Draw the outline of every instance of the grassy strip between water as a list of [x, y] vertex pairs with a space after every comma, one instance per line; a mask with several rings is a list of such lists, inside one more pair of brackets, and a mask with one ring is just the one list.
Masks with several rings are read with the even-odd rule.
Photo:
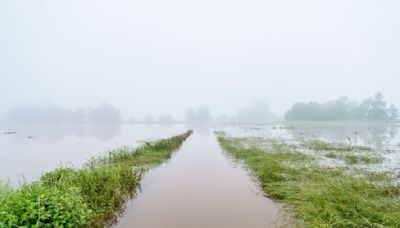
[[111, 151], [106, 155], [90, 160], [84, 168], [80, 169], [68, 168], [60, 168], [45, 174], [39, 180], [16, 189], [4, 184], [0, 188], [0, 227], [103, 227], [111, 224], [118, 214], [122, 212], [124, 202], [135, 194], [143, 172], [148, 167], [159, 164], [170, 157], [173, 152], [180, 147], [184, 140], [191, 135], [192, 130], [183, 134], [170, 138], [152, 142], [147, 142], [142, 146], [136, 149], [122, 148]]
[[356, 177], [346, 174], [346, 169], [321, 167], [311, 157], [297, 152], [289, 147], [273, 146], [267, 149], [249, 145], [243, 146], [241, 139], [225, 137], [222, 133], [218, 135], [219, 141], [223, 148], [235, 158], [243, 161], [252, 172], [260, 181], [263, 189], [269, 197], [283, 202], [290, 216], [290, 226], [299, 227], [400, 227], [400, 187], [393, 184], [389, 176], [385, 174], [364, 174]]
[[346, 151], [348, 152], [353, 151], [372, 151], [372, 148], [371, 148], [364, 146], [355, 146], [343, 144], [337, 144], [325, 142], [323, 141], [315, 140], [307, 143], [305, 143], [302, 145], [309, 148], [309, 149], [321, 151]]

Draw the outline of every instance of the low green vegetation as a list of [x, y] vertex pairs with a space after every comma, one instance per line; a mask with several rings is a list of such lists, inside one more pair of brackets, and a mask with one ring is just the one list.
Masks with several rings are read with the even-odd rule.
[[60, 168], [45, 174], [37, 181], [24, 185], [16, 190], [5, 184], [0, 185], [0, 227], [103, 227], [111, 224], [118, 213], [122, 212], [124, 202], [135, 194], [136, 190], [139, 185], [142, 174], [148, 167], [159, 164], [170, 157], [174, 152], [192, 132], [189, 131], [181, 135], [153, 142], [147, 142], [137, 149], [121, 148], [111, 151], [106, 155], [95, 158], [89, 161], [87, 165], [81, 169], [66, 167]]
[[342, 153], [335, 153], [331, 152], [327, 154], [325, 154], [325, 157], [335, 159], [342, 160], [347, 164], [351, 165], [358, 164], [378, 164], [383, 162], [384, 160], [383, 158], [376, 155], [363, 155], [349, 154], [345, 155]]
[[377, 164], [382, 162], [384, 158], [375, 156], [357, 155], [347, 155], [345, 156], [344, 157], [344, 161], [345, 161], [349, 164], [360, 164], [358, 163], [367, 164]]
[[303, 146], [313, 150], [322, 151], [372, 151], [372, 148], [371, 148], [364, 146], [355, 146], [337, 143], [330, 143], [318, 140], [314, 140], [303, 144]]
[[283, 202], [288, 213], [290, 226], [299, 227], [400, 227], [400, 187], [394, 183], [393, 177], [384, 173], [362, 173], [362, 175], [351, 175], [348, 168], [329, 168], [319, 165], [313, 157], [298, 152], [292, 148], [279, 145], [266, 148], [255, 146], [243, 145], [243, 140], [235, 138], [228, 138], [223, 134], [219, 134], [218, 139], [223, 148], [236, 159], [244, 161], [246, 165], [259, 180], [264, 191], [269, 197]]
[[328, 152], [324, 156], [328, 158], [340, 160], [344, 161], [347, 165], [362, 164], [378, 164], [383, 162], [385, 160], [380, 156], [373, 153], [374, 151], [372, 148], [364, 146], [353, 146], [344, 144], [336, 143], [331, 143], [318, 140], [308, 142], [304, 143], [303, 142], [302, 146], [311, 150], [317, 151]]

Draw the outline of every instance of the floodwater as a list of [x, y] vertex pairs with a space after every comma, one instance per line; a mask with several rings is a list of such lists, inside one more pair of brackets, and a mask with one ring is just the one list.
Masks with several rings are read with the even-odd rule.
[[100, 155], [111, 149], [121, 146], [128, 146], [135, 147], [139, 145], [142, 140], [149, 140], [163, 138], [183, 133], [186, 129], [186, 126], [181, 124], [169, 125], [124, 124], [31, 124], [7, 125], [0, 125], [0, 180], [11, 179], [16, 185], [20, 181], [22, 175], [27, 182], [37, 179], [43, 172], [52, 170], [64, 165], [71, 165], [75, 167], [80, 167], [91, 157]]
[[[265, 142], [268, 146], [268, 140], [277, 140], [293, 146], [297, 147], [298, 151], [314, 157], [320, 165], [331, 167], [347, 167], [350, 165], [339, 158], [330, 158], [326, 157], [324, 152], [310, 150], [309, 148], [301, 148], [302, 143], [315, 140], [319, 140], [334, 143], [339, 143], [356, 146], [367, 146], [373, 149], [368, 155], [382, 158], [384, 161], [373, 164], [364, 163], [354, 164], [351, 166], [360, 169], [375, 172], [382, 172], [393, 173], [395, 177], [400, 175], [400, 142], [399, 125], [391, 123], [342, 122], [277, 122], [268, 124], [229, 124], [216, 126], [216, 130], [225, 132], [227, 136], [236, 137], [255, 138]], [[353, 151], [352, 155], [366, 155], [366, 151]]]
[[[22, 175], [28, 181], [35, 180], [44, 172], [53, 170], [58, 167], [65, 165], [72, 165], [79, 168], [90, 158], [104, 153], [108, 150], [121, 146], [138, 146], [142, 140], [149, 140], [168, 137], [184, 132], [191, 127], [184, 124], [161, 125], [131, 124], [12, 124], [0, 123], [0, 180], [9, 179], [17, 183]], [[400, 141], [399, 126], [391, 124], [339, 123], [334, 122], [330, 123], [309, 122], [301, 123], [289, 123], [275, 123], [260, 125], [255, 124], [251, 125], [217, 125], [214, 129], [225, 131], [229, 136], [244, 137], [279, 138], [291, 143], [317, 139], [325, 141], [347, 143], [349, 137], [354, 145], [365, 145], [376, 148], [381, 155], [387, 158], [382, 167], [385, 168], [400, 167]], [[208, 132], [207, 128], [199, 131]]]
[[350, 138], [352, 145], [362, 145], [376, 148], [382, 150], [389, 149], [400, 145], [399, 125], [388, 123], [345, 122], [276, 122], [268, 124], [232, 124], [216, 125], [216, 131], [223, 131], [233, 137], [252, 137], [274, 139], [281, 139], [287, 141], [297, 142], [302, 141], [319, 140], [336, 143], [348, 143]]
[[[148, 171], [142, 180], [141, 190], [135, 198], [127, 202], [124, 214], [119, 218], [115, 227], [166, 228], [213, 228], [228, 227], [232, 228], [253, 227], [275, 227], [282, 223], [281, 205], [265, 197], [257, 182], [240, 163], [235, 162], [220, 148], [213, 130], [223, 131], [229, 136], [281, 140], [289, 144], [297, 145], [312, 140], [319, 140], [338, 143], [351, 143], [351, 145], [365, 145], [374, 149], [371, 153], [384, 158], [383, 162], [375, 164], [354, 164], [356, 168], [377, 171], [391, 172], [400, 174], [400, 142], [399, 125], [391, 124], [342, 123], [319, 123], [315, 122], [299, 123], [278, 122], [264, 125], [250, 124], [217, 125], [213, 127], [188, 126], [183, 124], [163, 125], [130, 124], [110, 125], [77, 124], [69, 125], [28, 125], [10, 126], [0, 125], [0, 181], [9, 178], [14, 181], [18, 180], [19, 175], [23, 174], [27, 181], [31, 181], [39, 177], [42, 173], [67, 164], [80, 167], [91, 157], [100, 155], [111, 149], [121, 146], [137, 147], [143, 140], [150, 140], [168, 137], [179, 134], [194, 127], [194, 133], [172, 157], [169, 161]], [[322, 165], [349, 166], [342, 161], [329, 158], [316, 151], [304, 151], [299, 149], [300, 152], [310, 153], [318, 158]]]
[[119, 218], [116, 227], [165, 228], [219, 228], [223, 227], [236, 228], [250, 227], [254, 228], [277, 227], [281, 219], [279, 205], [265, 197], [257, 184], [243, 167], [237, 164], [224, 153], [211, 129], [195, 129], [194, 133], [183, 145], [169, 161], [160, 166], [150, 170], [144, 177], [140, 193], [133, 199], [127, 203], [127, 208], [123, 216]]

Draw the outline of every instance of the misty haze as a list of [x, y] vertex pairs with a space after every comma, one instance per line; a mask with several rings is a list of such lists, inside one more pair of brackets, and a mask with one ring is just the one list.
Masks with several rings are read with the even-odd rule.
[[0, 227], [82, 227], [193, 228], [342, 227], [400, 227], [400, 13], [400, 2], [394, 0], [306, 1], [284, 0], [216, 1], [174, 0], [170, 1], [86, 0], [53, 1], [47, 0], [5, 0], [0, 3], [0, 183]]

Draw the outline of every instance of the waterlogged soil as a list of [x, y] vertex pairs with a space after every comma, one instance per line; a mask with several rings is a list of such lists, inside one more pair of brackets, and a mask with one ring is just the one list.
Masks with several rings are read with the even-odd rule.
[[223, 152], [215, 136], [209, 128], [200, 130], [195, 130], [193, 134], [167, 163], [151, 170], [143, 177], [141, 190], [135, 198], [128, 202], [125, 212], [119, 219], [115, 227], [166, 228], [219, 228], [224, 227], [237, 228], [250, 227], [254, 228], [277, 227], [281, 224], [281, 209], [280, 205], [264, 196], [257, 183], [242, 166], [237, 164]]

